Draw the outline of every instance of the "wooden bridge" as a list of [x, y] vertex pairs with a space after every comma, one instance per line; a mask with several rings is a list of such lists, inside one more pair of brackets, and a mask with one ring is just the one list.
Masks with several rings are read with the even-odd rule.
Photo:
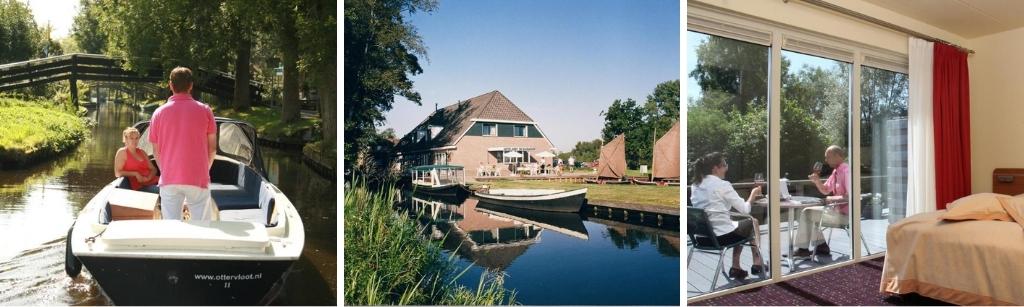
[[[143, 83], [153, 83], [166, 82], [167, 78], [159, 67], [143, 72], [137, 72], [123, 69], [123, 60], [104, 55], [86, 54], [70, 54], [0, 65], [0, 92], [54, 82], [69, 80], [73, 105], [78, 106], [78, 93], [76, 81], [138, 82]], [[196, 80], [193, 91], [207, 93], [228, 100], [232, 100], [234, 93], [234, 76], [227, 73], [199, 68], [193, 68]], [[258, 102], [262, 88], [258, 82], [250, 81], [250, 96], [254, 105]]]

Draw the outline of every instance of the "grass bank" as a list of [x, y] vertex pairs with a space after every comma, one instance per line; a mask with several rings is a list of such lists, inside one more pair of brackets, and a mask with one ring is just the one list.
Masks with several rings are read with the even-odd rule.
[[478, 183], [474, 185], [485, 184], [493, 188], [521, 188], [544, 189], [568, 189], [588, 188], [587, 197], [590, 202], [604, 202], [653, 205], [671, 208], [680, 208], [680, 188], [676, 186], [654, 186], [642, 185], [590, 184], [574, 183], [540, 180], [497, 180], [484, 183]]
[[47, 101], [0, 97], [0, 167], [21, 167], [33, 161], [58, 154], [75, 147], [85, 138], [88, 132], [88, 128], [84, 120], [75, 115], [77, 110], [71, 110], [62, 105]]
[[329, 148], [324, 148], [322, 140], [305, 144], [303, 148], [303, 155], [307, 158], [312, 160], [326, 168], [336, 172], [336, 168], [337, 162], [336, 163], [337, 150], [336, 146]]
[[292, 123], [284, 123], [280, 121], [280, 109], [260, 106], [253, 106], [249, 111], [237, 111], [229, 107], [215, 107], [213, 111], [216, 116], [225, 117], [247, 121], [256, 127], [260, 138], [282, 143], [297, 144], [305, 143], [303, 136], [307, 130], [315, 134], [320, 133], [317, 129], [320, 119], [312, 119], [302, 118]]
[[359, 180], [353, 180], [352, 187], [346, 189], [344, 204], [345, 225], [344, 230], [345, 253], [344, 262], [345, 302], [350, 305], [491, 305], [514, 303], [514, 293], [506, 293], [503, 287], [503, 278], [499, 275], [481, 276], [480, 283], [475, 291], [455, 283], [460, 274], [451, 258], [444, 258], [438, 243], [429, 241], [423, 237], [417, 223], [404, 214], [397, 214], [392, 208], [395, 193], [393, 189], [370, 190]]

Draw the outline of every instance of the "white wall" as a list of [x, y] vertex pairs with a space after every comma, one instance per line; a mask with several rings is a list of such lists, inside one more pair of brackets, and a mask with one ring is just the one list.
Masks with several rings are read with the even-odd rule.
[[[749, 15], [838, 37], [859, 42], [905, 54], [907, 54], [908, 46], [907, 35], [826, 9], [794, 0], [787, 2], [780, 0], [689, 0], [719, 7]], [[963, 45], [967, 40], [959, 36], [919, 21], [860, 0], [828, 1], [844, 7], [921, 33]]]
[[1024, 168], [1024, 138], [1020, 137], [1024, 128], [1024, 73], [1024, 27], [1013, 30], [981, 37], [971, 40], [971, 46], [977, 52], [969, 57], [971, 115], [972, 193], [991, 192], [992, 172], [995, 168]]

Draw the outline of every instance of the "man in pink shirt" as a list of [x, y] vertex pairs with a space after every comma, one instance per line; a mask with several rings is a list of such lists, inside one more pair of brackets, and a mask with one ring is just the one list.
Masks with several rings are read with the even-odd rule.
[[799, 228], [794, 243], [799, 249], [793, 253], [795, 257], [807, 257], [811, 255], [810, 247], [814, 247], [814, 254], [825, 256], [830, 254], [830, 249], [822, 233], [816, 226], [820, 222], [827, 225], [844, 225], [849, 223], [849, 210], [850, 170], [849, 165], [845, 162], [846, 153], [840, 146], [832, 145], [825, 150], [825, 161], [833, 169], [832, 173], [823, 185], [820, 181], [820, 177], [817, 172], [811, 174], [807, 177], [818, 188], [819, 192], [826, 196], [825, 203], [833, 206], [816, 206], [803, 209], [799, 222]]
[[210, 181], [209, 170], [216, 154], [217, 144], [217, 129], [211, 109], [206, 105], [193, 99], [190, 93], [193, 84], [191, 71], [183, 66], [171, 70], [169, 83], [173, 93], [166, 103], [155, 111], [150, 123], [148, 140], [152, 143], [154, 152], [161, 175], [159, 182], [162, 213], [164, 219], [182, 219], [182, 205], [187, 201], [192, 220], [210, 220], [212, 216], [209, 206], [211, 196], [209, 188]]

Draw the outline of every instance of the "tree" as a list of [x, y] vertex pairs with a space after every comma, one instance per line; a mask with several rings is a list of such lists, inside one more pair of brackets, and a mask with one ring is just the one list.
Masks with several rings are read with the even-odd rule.
[[345, 166], [350, 169], [355, 161], [355, 149], [364, 145], [361, 141], [365, 135], [374, 131], [376, 125], [383, 122], [385, 112], [391, 109], [395, 96], [400, 95], [417, 104], [421, 102], [420, 94], [413, 90], [413, 83], [409, 76], [423, 73], [418, 59], [427, 53], [414, 26], [404, 21], [404, 14], [412, 14], [418, 11], [432, 11], [438, 5], [432, 0], [354, 0], [345, 2], [344, 30], [346, 38], [344, 52], [346, 85], [344, 89], [345, 110], [343, 119], [345, 135]]
[[74, 19], [71, 35], [77, 43], [79, 48], [85, 53], [96, 54], [101, 54], [105, 53], [107, 42], [107, 34], [100, 27], [100, 14], [95, 4], [99, 0], [81, 0], [79, 13]]
[[297, 35], [296, 17], [297, 5], [296, 0], [287, 0], [285, 1], [274, 1], [274, 24], [277, 30], [277, 40], [279, 45], [283, 70], [283, 80], [281, 121], [286, 123], [299, 119], [300, 112], [298, 68], [299, 46], [300, 41]]
[[568, 158], [573, 157], [575, 161], [593, 161], [598, 159], [600, 150], [603, 144], [602, 139], [596, 139], [591, 141], [585, 142], [581, 141], [576, 143], [573, 149], [569, 152], [564, 152], [558, 155], [558, 157], [564, 160], [568, 160]]
[[146, 71], [153, 68], [162, 68], [167, 72], [179, 65], [215, 70], [227, 70], [232, 53], [224, 51], [224, 46], [234, 46], [230, 31], [222, 30], [228, 28], [229, 20], [222, 10], [222, 3], [218, 1], [207, 1], [189, 2], [181, 1], [157, 2], [142, 0], [100, 0], [93, 4], [100, 13], [100, 29], [107, 34], [107, 53], [113, 56], [124, 58], [124, 67], [136, 71]]
[[630, 99], [623, 100], [616, 99], [610, 107], [601, 113], [605, 118], [605, 125], [602, 131], [602, 137], [605, 142], [611, 141], [619, 134], [625, 134], [626, 142], [626, 146], [625, 151], [627, 166], [632, 169], [638, 168], [640, 164], [645, 164], [649, 165], [652, 143], [645, 140], [650, 140], [649, 125], [643, 122], [643, 110], [634, 100]]
[[[701, 95], [688, 98], [687, 159], [691, 164], [696, 158], [713, 151], [727, 152], [731, 169], [725, 179], [735, 182], [748, 179], [756, 172], [767, 172], [768, 152], [767, 142], [768, 124], [767, 108], [768, 48], [761, 46], [709, 35], [697, 48], [697, 66], [688, 75], [696, 80], [701, 90]], [[847, 147], [849, 114], [850, 64], [837, 62], [831, 67], [801, 67], [799, 71], [789, 71], [790, 59], [782, 58], [782, 74], [781, 109], [782, 113], [780, 155], [782, 176], [800, 177], [808, 173], [814, 161], [820, 161], [824, 149], [831, 144]]]
[[647, 125], [644, 132], [648, 132], [649, 137], [641, 140], [635, 140], [641, 142], [647, 142], [651, 144], [651, 150], [642, 156], [648, 159], [645, 161], [653, 161], [653, 145], [656, 140], [662, 137], [680, 118], [679, 114], [680, 100], [680, 88], [679, 79], [661, 83], [656, 86], [652, 94], [648, 95], [646, 102], [643, 108], [644, 114], [644, 121]]
[[301, 59], [298, 67], [308, 76], [308, 80], [317, 86], [320, 101], [320, 114], [323, 125], [321, 125], [324, 149], [336, 150], [337, 123], [336, 82], [337, 53], [336, 42], [337, 23], [336, 8], [337, 2], [329, 0], [305, 0], [301, 2], [299, 18], [297, 22], [299, 36], [303, 38], [300, 44]]
[[61, 55], [63, 54], [61, 43], [52, 39], [51, 34], [53, 29], [51, 25], [49, 24], [39, 27], [37, 30], [38, 35], [36, 35], [38, 39], [37, 46], [37, 52], [34, 57], [37, 58], [43, 58]]
[[[767, 96], [768, 72], [769, 50], [760, 46], [740, 41], [714, 36], [709, 36], [708, 40], [698, 46], [696, 52], [698, 62], [694, 70], [689, 73], [690, 77], [695, 79], [703, 92], [718, 91], [735, 94], [725, 105], [723, 111], [730, 109], [735, 109], [744, 114], [750, 104], [767, 104]], [[783, 74], [787, 70], [788, 62], [783, 61]]]
[[18, 0], [0, 0], [0, 64], [28, 60], [33, 57], [37, 50], [38, 32], [31, 12], [27, 5]]
[[229, 28], [234, 38], [234, 77], [233, 106], [235, 110], [243, 111], [250, 109], [251, 93], [248, 85], [252, 79], [251, 72], [251, 63], [253, 43], [258, 25], [261, 20], [260, 13], [264, 8], [263, 1], [252, 1], [228, 0], [225, 4], [225, 13], [228, 19]]
[[907, 74], [898, 73], [870, 67], [864, 67], [861, 72], [861, 143], [868, 147], [874, 145], [872, 127], [880, 127], [882, 121], [894, 118], [906, 118], [908, 114], [909, 88], [909, 78]]

